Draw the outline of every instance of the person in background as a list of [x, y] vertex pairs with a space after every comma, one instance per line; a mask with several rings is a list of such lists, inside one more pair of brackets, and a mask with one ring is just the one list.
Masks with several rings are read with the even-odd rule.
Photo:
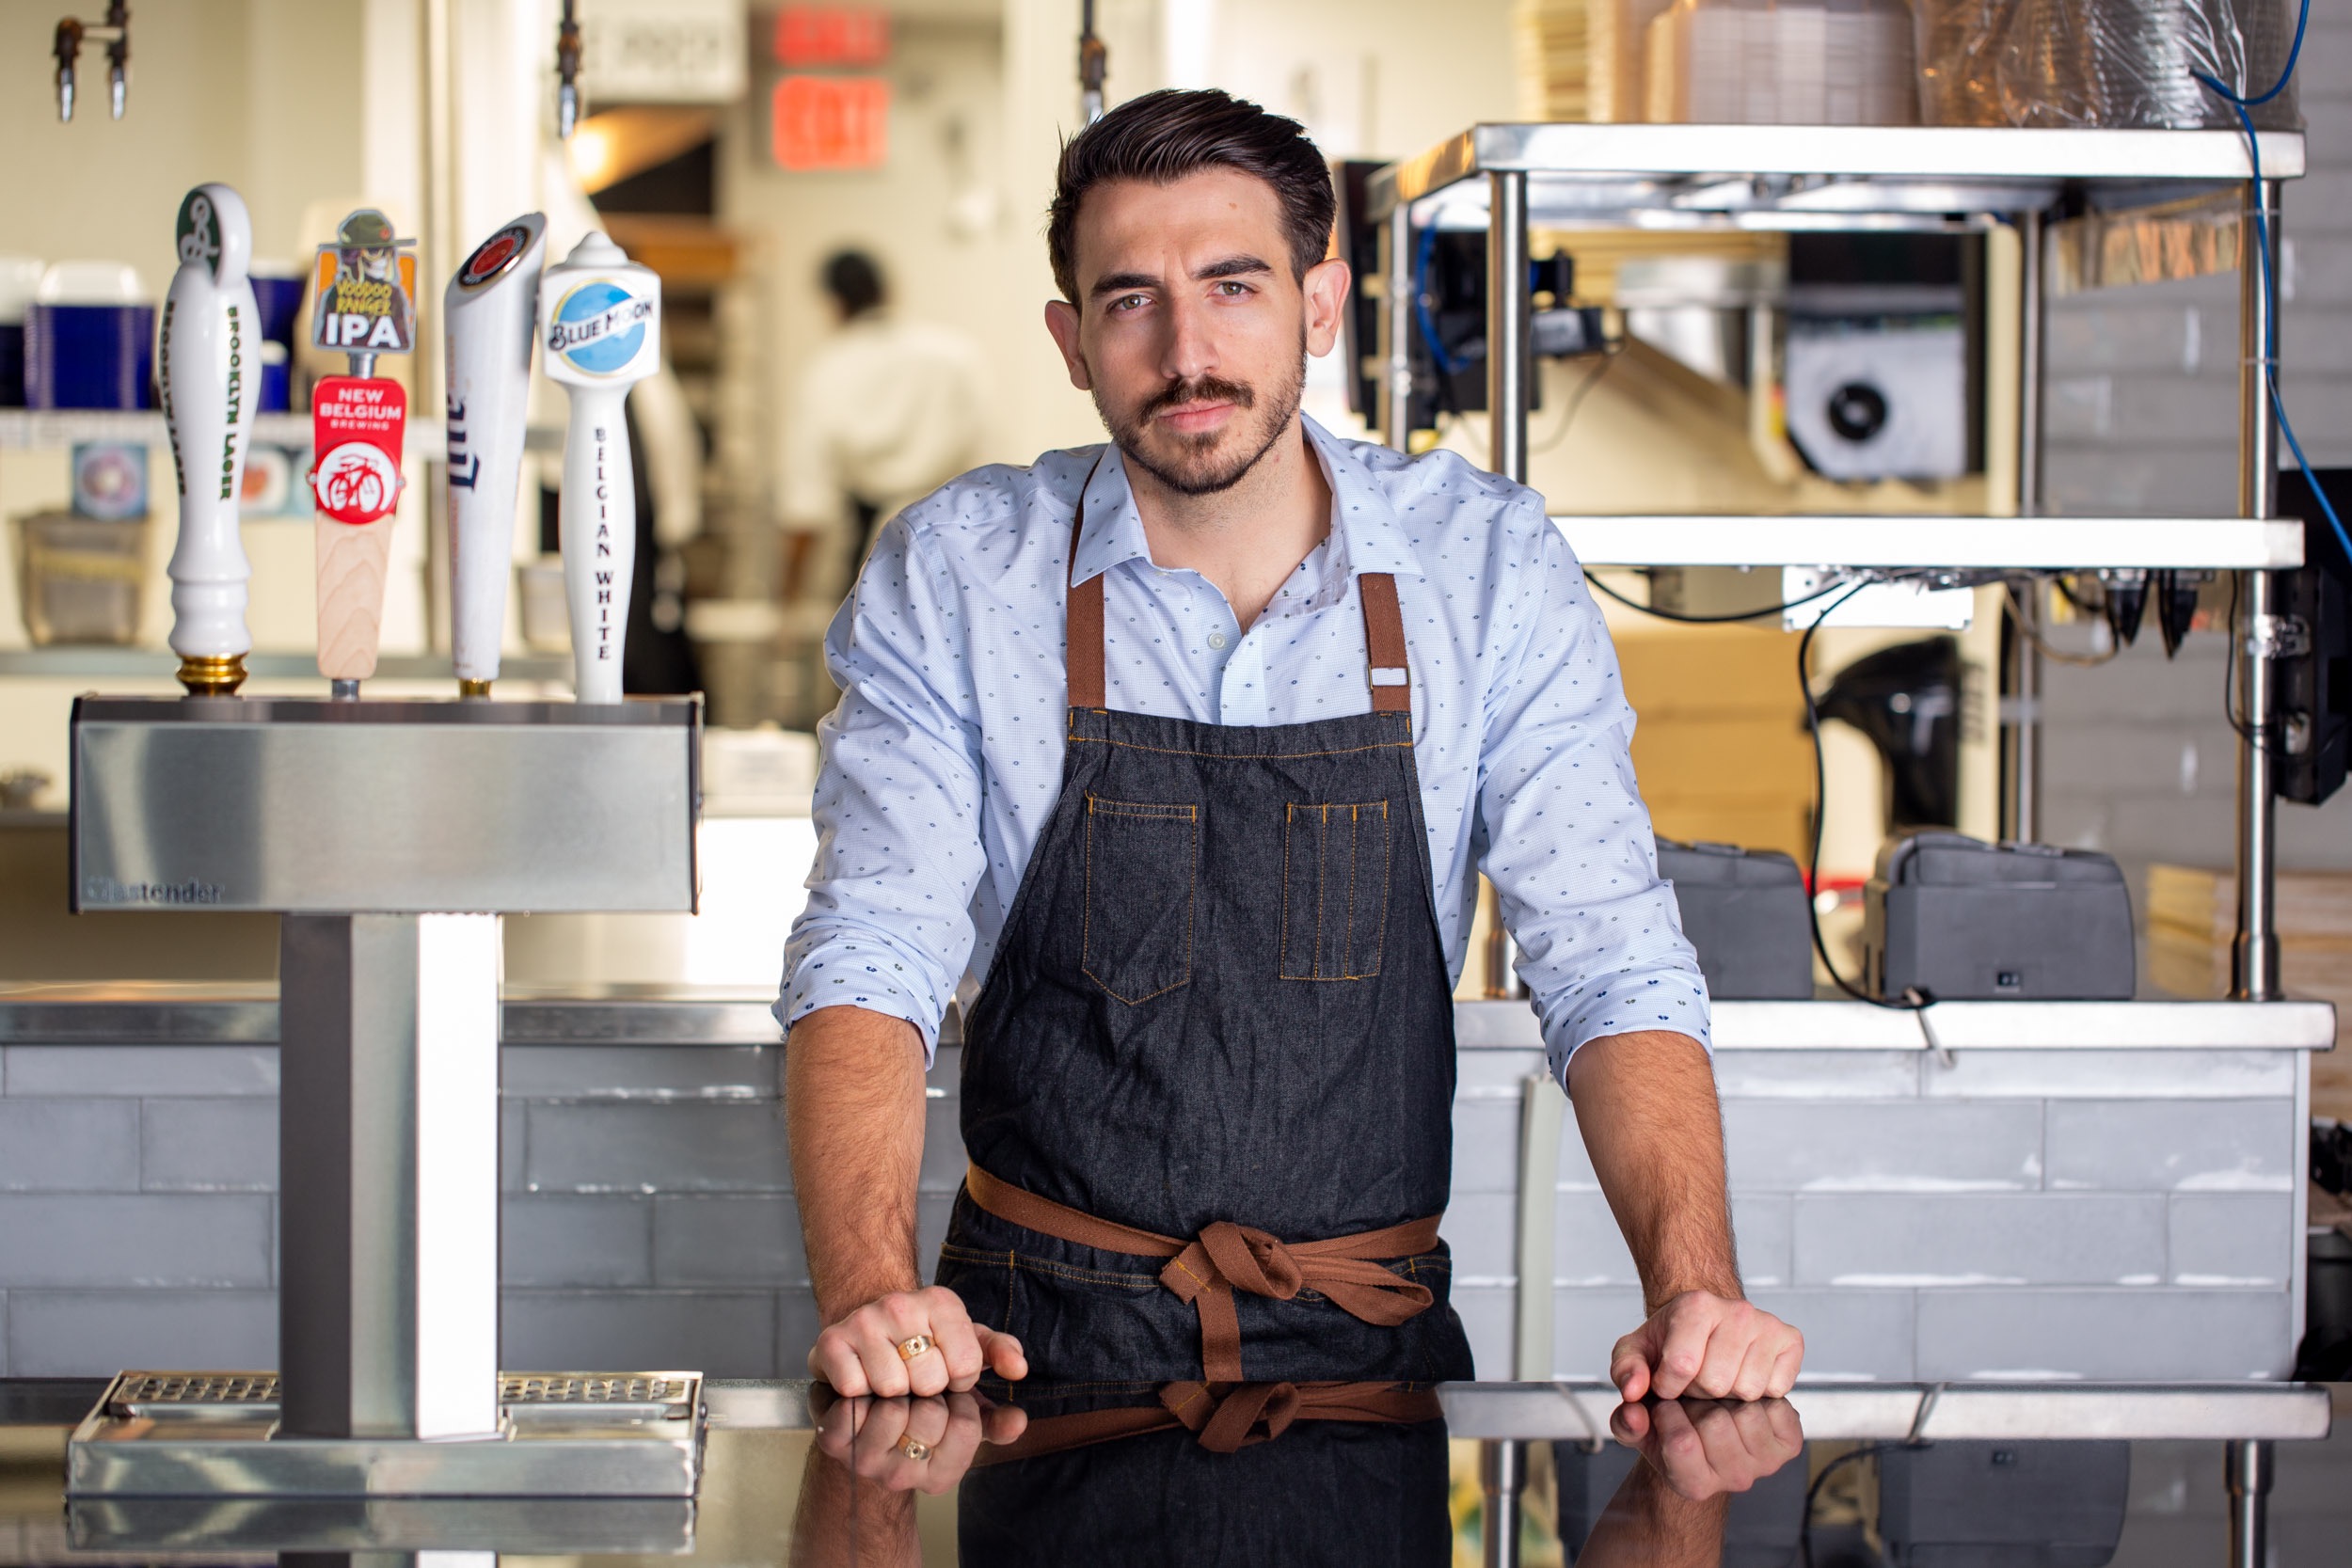
[[849, 531], [845, 582], [853, 580], [880, 526], [902, 507], [971, 467], [977, 461], [982, 428], [982, 356], [977, 345], [952, 327], [903, 318], [890, 308], [887, 280], [874, 258], [857, 249], [843, 249], [825, 261], [819, 277], [834, 310], [837, 327], [800, 373], [786, 434], [783, 519], [787, 531]]

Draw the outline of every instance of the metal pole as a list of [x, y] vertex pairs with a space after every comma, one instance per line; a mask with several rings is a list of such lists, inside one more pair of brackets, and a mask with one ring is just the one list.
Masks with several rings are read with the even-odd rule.
[[1409, 204], [1400, 199], [1390, 215], [1386, 227], [1386, 293], [1382, 317], [1384, 340], [1381, 380], [1383, 402], [1381, 429], [1384, 442], [1399, 451], [1409, 451], [1412, 381], [1410, 345], [1415, 295], [1419, 286], [1414, 264], [1414, 237]]
[[1488, 413], [1491, 430], [1491, 470], [1523, 483], [1527, 477], [1527, 397], [1531, 322], [1527, 200], [1528, 178], [1524, 171], [1495, 171], [1488, 175], [1491, 198], [1487, 254], [1486, 359]]
[[1526, 1443], [1516, 1440], [1485, 1440], [1481, 1445], [1481, 1477], [1484, 1493], [1482, 1529], [1483, 1561], [1486, 1568], [1516, 1568], [1519, 1561], [1520, 1503], [1526, 1481]]
[[[2244, 608], [2243, 619], [2228, 630], [2239, 642], [2237, 701], [2245, 731], [2239, 746], [2236, 863], [2237, 927], [2233, 947], [2232, 996], [2249, 1001], [2276, 998], [2280, 991], [2275, 897], [2276, 813], [2270, 744], [2274, 683], [2270, 647], [2275, 625], [2272, 577], [2264, 571], [2242, 573], [2238, 596]], [[2280, 217], [2278, 182], [2248, 183], [2241, 224], [2240, 510], [2249, 519], [2275, 516], [2278, 436], [2269, 386], [2275, 364], [2275, 308], [2265, 273], [2275, 274]], [[2266, 219], [2269, 255], [2260, 254], [2256, 214]]]
[[[2041, 212], [2027, 212], [2017, 216], [2021, 254], [2019, 433], [2017, 516], [2033, 517], [2041, 514], [2045, 324], [2045, 227]], [[2032, 638], [2040, 629], [2039, 588], [2019, 594], [2010, 654], [2010, 747], [2006, 777], [2006, 835], [2021, 841], [2035, 841], [2039, 832], [2041, 654]]]
[[2229, 1499], [2229, 1562], [2233, 1568], [2266, 1568], [2266, 1499], [2272, 1484], [2272, 1444], [2267, 1440], [2232, 1440], [2225, 1445], [2225, 1480]]

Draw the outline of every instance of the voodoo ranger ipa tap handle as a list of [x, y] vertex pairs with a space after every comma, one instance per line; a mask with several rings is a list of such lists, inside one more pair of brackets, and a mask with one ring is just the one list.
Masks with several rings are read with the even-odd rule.
[[160, 382], [178, 481], [180, 531], [168, 569], [174, 621], [169, 645], [181, 657], [179, 679], [190, 695], [231, 695], [246, 678], [244, 657], [252, 644], [246, 619], [250, 571], [239, 533], [239, 508], [247, 444], [260, 387], [261, 324], [248, 275], [252, 247], [250, 220], [241, 197], [226, 184], [207, 183], [186, 194], [176, 219], [179, 264], [167, 296], [160, 332]]
[[446, 342], [447, 515], [451, 542], [453, 653], [461, 696], [486, 697], [499, 673], [511, 568], [538, 291], [546, 258], [545, 219], [535, 212], [503, 225], [470, 254], [452, 278], [443, 296]]
[[357, 698], [360, 681], [373, 675], [377, 661], [391, 533], [404, 481], [401, 471], [407, 407], [400, 383], [373, 373], [378, 354], [412, 352], [415, 329], [415, 259], [383, 213], [362, 208], [344, 218], [333, 242], [319, 248], [314, 295], [313, 342], [346, 353], [352, 374], [321, 378], [312, 393], [318, 640], [318, 667], [340, 698]]
[[541, 282], [538, 325], [549, 377], [566, 387], [570, 402], [559, 523], [579, 702], [621, 702], [623, 653], [636, 536], [633, 467], [625, 418], [628, 388], [659, 367], [660, 313], [659, 279], [651, 270], [631, 262], [609, 238], [592, 230]]

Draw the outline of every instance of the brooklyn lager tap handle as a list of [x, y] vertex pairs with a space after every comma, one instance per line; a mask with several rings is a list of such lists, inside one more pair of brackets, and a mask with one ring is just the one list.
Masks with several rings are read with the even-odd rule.
[[231, 695], [245, 680], [244, 656], [252, 645], [246, 620], [250, 572], [239, 532], [239, 508], [246, 451], [260, 383], [261, 322], [247, 273], [251, 256], [251, 224], [243, 199], [227, 184], [207, 183], [187, 193], [176, 221], [179, 264], [167, 296], [160, 336], [160, 382], [179, 487], [179, 533], [168, 568], [174, 621], [168, 645], [181, 657], [178, 678], [190, 695]]

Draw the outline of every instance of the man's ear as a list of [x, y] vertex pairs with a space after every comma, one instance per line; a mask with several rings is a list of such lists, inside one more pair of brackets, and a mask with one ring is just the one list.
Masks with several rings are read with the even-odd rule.
[[1310, 268], [1302, 279], [1308, 353], [1318, 357], [1328, 354], [1338, 340], [1352, 277], [1348, 263], [1337, 258], [1329, 258]]
[[1080, 320], [1077, 309], [1065, 300], [1048, 300], [1044, 309], [1045, 325], [1064, 360], [1072, 384], [1081, 391], [1091, 390], [1090, 378], [1079, 341]]

